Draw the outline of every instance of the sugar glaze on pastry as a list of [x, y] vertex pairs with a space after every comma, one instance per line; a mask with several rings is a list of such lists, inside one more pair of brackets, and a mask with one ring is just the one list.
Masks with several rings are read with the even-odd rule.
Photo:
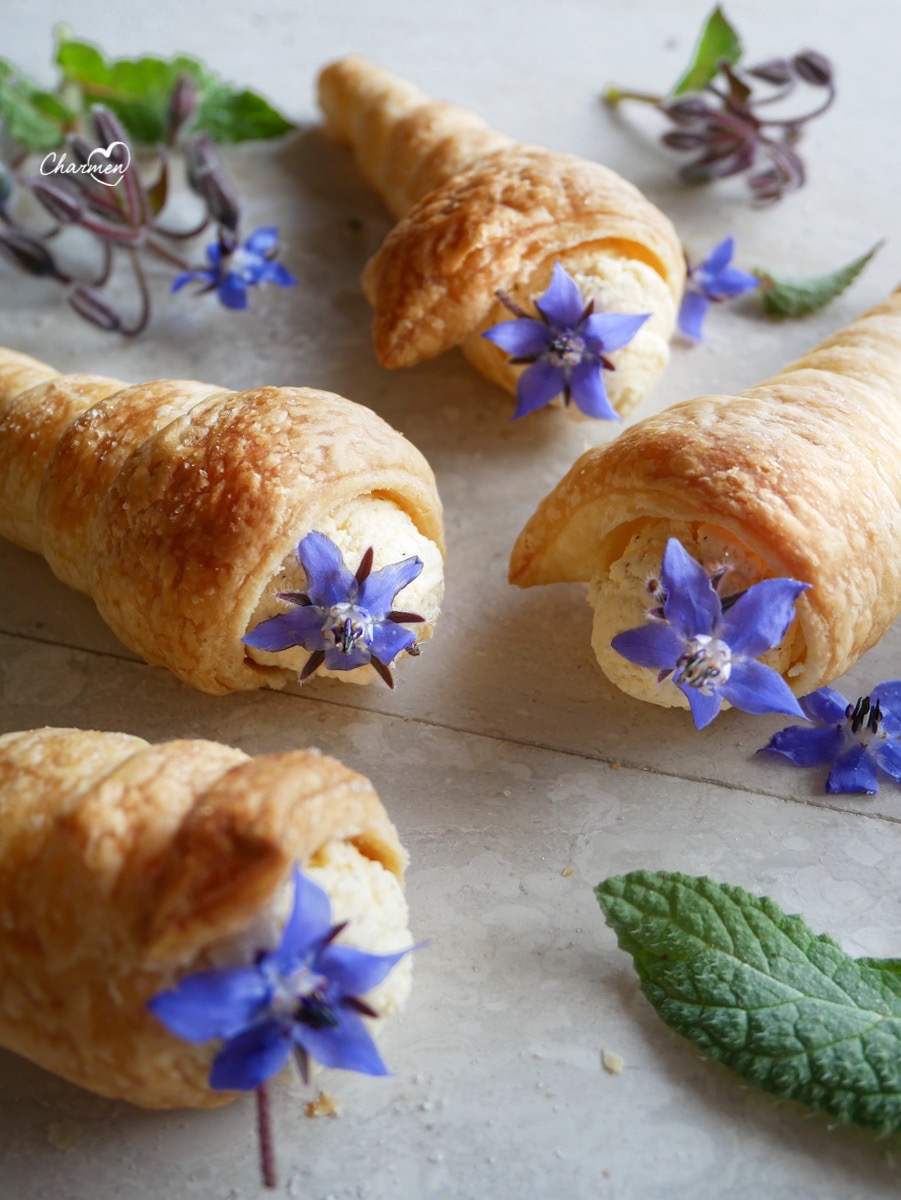
[[781, 645], [762, 661], [780, 671], [797, 696], [809, 693], [842, 675], [885, 633], [901, 609], [901, 291], [896, 293], [767, 381], [736, 396], [706, 396], [677, 405], [631, 427], [610, 444], [588, 450], [541, 503], [517, 539], [510, 562], [510, 582], [523, 587], [562, 581], [587, 581], [596, 615], [592, 641], [602, 667], [615, 683], [631, 694], [662, 705], [682, 700], [676, 689], [658, 687], [655, 672], [627, 663], [608, 646], [611, 636], [641, 624], [648, 605], [647, 581], [658, 573], [667, 537], [676, 537], [707, 570], [729, 566], [724, 595], [765, 577], [796, 579], [812, 585], [797, 601], [797, 617]]
[[598, 311], [652, 314], [629, 345], [611, 356], [617, 368], [606, 381], [612, 405], [625, 414], [641, 401], [665, 364], [685, 281], [684, 253], [670, 221], [635, 188], [602, 164], [520, 143], [493, 131], [470, 110], [429, 99], [411, 84], [360, 57], [348, 57], [328, 66], [319, 77], [319, 98], [329, 132], [351, 145], [362, 172], [400, 221], [366, 269], [362, 285], [374, 309], [374, 343], [379, 362], [388, 367], [411, 366], [459, 344], [478, 370], [512, 393], [521, 370], [480, 334], [509, 315], [495, 296], [500, 288], [527, 310], [546, 288], [556, 261], [574, 277], [587, 301], [594, 298]]
[[[184, 740], [154, 746], [130, 735], [65, 729], [43, 729], [0, 736], [0, 1044], [90, 1090], [151, 1108], [220, 1106], [236, 1094], [210, 1089], [207, 1078], [217, 1044], [188, 1042], [168, 1032], [146, 1007], [148, 1000], [200, 969], [253, 963], [258, 952], [275, 946], [292, 901], [291, 878], [295, 864], [329, 894], [335, 921], [349, 920], [342, 940], [371, 953], [387, 953], [412, 946], [402, 884], [407, 855], [370, 782], [330, 757], [307, 750], [253, 757], [214, 742]], [[366, 999], [381, 1015], [401, 1010], [411, 987], [408, 957]]]
[[[25, 355], [0, 348], [0, 535], [44, 556], [59, 579], [90, 595], [115, 634], [149, 663], [166, 666], [188, 684], [210, 693], [283, 686], [295, 677], [304, 651], [260, 659], [247, 653], [242, 637], [296, 574], [296, 546], [311, 530], [332, 530], [354, 565], [371, 545], [378, 561], [392, 561], [396, 547], [423, 560], [423, 572], [402, 598], [405, 611], [420, 611], [427, 619], [415, 629], [420, 641], [430, 637], [440, 607], [443, 575], [443, 517], [433, 474], [422, 454], [376, 414], [337, 395], [308, 388], [259, 388], [237, 393], [194, 381], [162, 380], [131, 386], [103, 377], [63, 375]], [[340, 677], [374, 674], [369, 667]]]

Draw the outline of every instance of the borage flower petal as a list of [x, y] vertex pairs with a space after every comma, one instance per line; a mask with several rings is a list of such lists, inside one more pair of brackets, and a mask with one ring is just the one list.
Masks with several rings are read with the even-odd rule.
[[349, 570], [337, 545], [319, 531], [312, 531], [297, 546], [297, 555], [306, 577], [306, 591], [280, 593], [280, 599], [300, 607], [264, 620], [244, 635], [244, 644], [275, 653], [299, 645], [311, 655], [300, 676], [302, 682], [322, 666], [331, 671], [346, 672], [371, 664], [390, 686], [394, 686], [389, 668], [399, 654], [413, 647], [417, 635], [400, 625], [424, 620], [418, 614], [394, 611], [395, 596], [419, 576], [424, 566], [418, 555], [371, 572], [372, 549], [366, 551], [355, 574]]
[[[661, 683], [667, 675], [688, 701], [696, 727], [701, 730], [717, 716], [724, 700], [737, 708], [754, 713], [777, 711], [805, 718], [805, 713], [781, 676], [755, 658], [782, 640], [793, 615], [794, 599], [807, 585], [788, 580], [770, 580], [755, 586], [725, 610], [715, 586], [703, 567], [687, 553], [677, 538], [668, 539], [660, 569], [660, 584], [665, 594], [662, 609], [664, 624], [655, 623], [619, 633], [611, 641], [612, 649], [638, 665], [659, 671]], [[660, 608], [647, 615], [659, 618]]]
[[695, 265], [689, 265], [685, 291], [678, 318], [678, 328], [686, 336], [696, 341], [701, 340], [703, 319], [711, 301], [721, 301], [759, 288], [760, 280], [755, 276], [730, 265], [734, 249], [734, 238], [728, 237], [715, 247], [703, 261]]
[[287, 1063], [291, 1052], [291, 1033], [278, 1022], [270, 1020], [249, 1027], [226, 1042], [213, 1061], [209, 1081], [211, 1088], [218, 1090], [254, 1090], [281, 1071]]
[[858, 743], [850, 746], [840, 752], [833, 764], [826, 782], [826, 792], [830, 794], [847, 794], [860, 793], [873, 795], [878, 792], [878, 781], [875, 761], [867, 747]]
[[548, 405], [561, 395], [587, 416], [608, 419], [619, 419], [606, 396], [601, 372], [614, 368], [606, 356], [627, 344], [648, 318], [649, 314], [593, 313], [594, 302], [587, 303], [574, 280], [559, 263], [555, 263], [550, 284], [544, 294], [534, 302], [540, 320], [527, 316], [499, 291], [498, 297], [516, 316], [517, 320], [502, 322], [481, 335], [508, 352], [517, 363], [531, 363], [517, 378], [515, 419]]
[[613, 638], [611, 644], [613, 649], [631, 662], [643, 667], [658, 671], [673, 669], [673, 664], [684, 648], [684, 642], [669, 624], [650, 623], [646, 625], [622, 632]]
[[229, 1037], [251, 1022], [268, 999], [269, 987], [256, 969], [249, 967], [235, 967], [200, 972], [182, 979], [175, 989], [156, 995], [148, 1004], [148, 1008], [176, 1035], [190, 1042], [202, 1042], [214, 1037]]
[[[222, 1035], [226, 1039], [214, 1059], [209, 1086], [218, 1089], [253, 1090], [284, 1068], [294, 1043], [322, 1064], [377, 1075], [388, 1072], [358, 1011], [363, 1003], [359, 997], [381, 982], [411, 948], [381, 956], [333, 943], [343, 926], [332, 926], [329, 896], [295, 867], [293, 905], [277, 947], [257, 953], [255, 964], [186, 976], [173, 991], [151, 999], [149, 1009], [176, 1035], [195, 1042]], [[200, 1031], [202, 996], [208, 996], [213, 1010], [204, 1030]]]
[[774, 712], [805, 718], [805, 714], [797, 699], [779, 674], [764, 664], [752, 659], [733, 661], [730, 677], [718, 689], [725, 700], [740, 710], [755, 714]]
[[729, 644], [732, 652], [755, 658], [782, 641], [795, 615], [794, 608], [797, 597], [810, 586], [787, 578], [771, 578], [753, 585], [724, 613], [722, 623], [723, 637]]
[[388, 1076], [389, 1071], [363, 1021], [355, 1012], [345, 1007], [340, 1007], [335, 1012], [336, 1022], [334, 1026], [298, 1026], [294, 1032], [295, 1041], [315, 1059], [326, 1067], [349, 1070], [374, 1076]]
[[882, 771], [897, 783], [901, 782], [901, 681], [889, 681], [873, 689], [869, 695], [859, 697], [853, 706], [843, 696], [828, 687], [801, 698], [802, 708], [819, 726], [811, 729], [791, 727], [775, 734], [760, 752], [777, 752], [799, 767], [832, 764], [826, 783], [827, 793], [858, 793], [875, 794], [878, 790], [878, 771]]
[[535, 306], [549, 324], [561, 329], [577, 326], [584, 316], [586, 305], [577, 284], [558, 261], [554, 264], [551, 281], [545, 293], [535, 302]]
[[176, 292], [193, 279], [206, 284], [195, 294], [200, 295], [215, 290], [220, 303], [229, 310], [240, 311], [248, 307], [247, 289], [269, 283], [282, 287], [293, 286], [297, 281], [285, 267], [273, 259], [278, 247], [278, 230], [274, 227], [263, 227], [253, 232], [241, 246], [230, 233], [223, 233], [217, 241], [207, 246], [205, 253], [210, 266], [206, 269], [180, 274], [173, 282], [169, 290]]
[[722, 612], [720, 601], [703, 567], [687, 553], [677, 539], [669, 538], [664, 552], [660, 576], [666, 595], [664, 602], [664, 615], [679, 637], [686, 640], [699, 634], [709, 635]]
[[306, 577], [306, 592], [313, 605], [325, 608], [347, 601], [354, 588], [355, 576], [348, 568], [338, 547], [331, 539], [315, 529], [303, 538], [297, 548], [297, 555]]

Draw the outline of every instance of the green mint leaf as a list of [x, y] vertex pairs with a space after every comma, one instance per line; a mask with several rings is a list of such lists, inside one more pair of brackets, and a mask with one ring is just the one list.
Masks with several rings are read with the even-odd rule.
[[10, 137], [25, 149], [37, 152], [46, 152], [57, 147], [62, 143], [67, 126], [73, 122], [74, 114], [56, 97], [40, 88], [25, 77], [8, 61], [0, 59], [0, 120]]
[[709, 15], [703, 28], [689, 67], [674, 87], [671, 94], [675, 96], [690, 92], [702, 90], [716, 75], [723, 60], [733, 66], [740, 60], [743, 50], [740, 38], [718, 5]]
[[735, 887], [684, 874], [638, 871], [604, 881], [596, 889], [597, 899], [622, 948], [631, 953], [645, 994], [666, 1025], [751, 1082], [783, 1098], [796, 1100], [843, 1120], [888, 1133], [901, 1129], [901, 963], [897, 960], [851, 959], [830, 937], [814, 934], [800, 917], [787, 915], [774, 903]]
[[67, 82], [78, 87], [87, 105], [100, 102], [110, 108], [137, 141], [152, 145], [164, 142], [167, 135], [167, 117], [169, 98], [178, 79], [185, 75], [191, 78], [198, 90], [198, 109], [192, 127], [218, 141], [238, 141], [279, 136], [293, 126], [263, 98], [245, 89], [237, 89], [223, 81], [198, 60], [182, 55], [167, 60], [150, 56], [132, 60], [107, 60], [97, 48], [87, 43], [63, 38], [58, 46], [57, 61]]
[[798, 317], [810, 314], [822, 308], [846, 290], [859, 275], [882, 246], [881, 240], [862, 256], [826, 275], [803, 278], [780, 275], [757, 268], [753, 272], [761, 281], [761, 294], [764, 311], [769, 315], [780, 317]]
[[282, 135], [293, 127], [291, 123], [260, 95], [250, 90], [237, 91], [229, 86], [212, 81], [202, 94], [198, 111], [192, 127], [208, 134], [214, 142], [233, 142], [266, 139]]

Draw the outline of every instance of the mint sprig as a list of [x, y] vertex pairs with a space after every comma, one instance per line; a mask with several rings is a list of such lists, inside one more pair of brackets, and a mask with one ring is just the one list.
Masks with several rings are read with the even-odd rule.
[[889, 1134], [901, 1128], [901, 961], [851, 958], [827, 935], [815, 935], [800, 916], [786, 915], [770, 898], [753, 896], [741, 888], [679, 873], [638, 871], [601, 882], [595, 895], [622, 948], [632, 955], [643, 991], [664, 1022], [711, 1057], [739, 1072], [747, 1080], [782, 1098], [795, 1100], [843, 1120]]
[[9, 136], [25, 149], [40, 152], [47, 152], [60, 144], [67, 128], [73, 124], [76, 115], [56, 96], [41, 89], [8, 61], [0, 59], [0, 122], [6, 129]]
[[136, 141], [151, 145], [163, 142], [166, 136], [169, 99], [178, 79], [186, 75], [194, 84], [198, 93], [198, 108], [192, 124], [193, 132], [205, 133], [216, 142], [235, 142], [276, 137], [291, 129], [293, 125], [259, 94], [247, 89], [238, 89], [222, 80], [200, 61], [184, 55], [166, 59], [150, 56], [133, 59], [107, 59], [99, 49], [88, 43], [64, 37], [59, 42], [56, 58], [65, 82], [79, 92], [86, 107], [100, 102], [115, 113]]
[[703, 27], [690, 64], [671, 92], [672, 97], [691, 92], [700, 91], [708, 85], [718, 73], [723, 62], [734, 65], [742, 58], [743, 48], [739, 36], [718, 5], [707, 18]]
[[856, 279], [883, 245], [882, 240], [864, 254], [832, 272], [822, 275], [804, 278], [778, 274], [756, 267], [752, 273], [761, 281], [760, 294], [764, 310], [768, 315], [793, 318], [808, 315], [822, 308], [844, 292]]

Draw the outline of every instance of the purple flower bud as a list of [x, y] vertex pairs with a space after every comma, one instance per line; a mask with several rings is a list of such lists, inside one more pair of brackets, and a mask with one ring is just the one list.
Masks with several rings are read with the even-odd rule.
[[95, 289], [79, 284], [74, 288], [68, 297], [68, 301], [71, 306], [78, 314], [105, 331], [116, 332], [120, 330], [122, 326], [121, 320], [117, 313], [106, 303]]
[[795, 71], [806, 82], [814, 86], [825, 87], [831, 85], [833, 76], [832, 66], [830, 60], [820, 53], [812, 50], [806, 50], [796, 55], [792, 61]]
[[61, 280], [65, 279], [45, 245], [38, 239], [14, 229], [2, 229], [0, 233], [0, 251], [19, 268], [35, 276], [54, 277]]
[[185, 148], [188, 181], [193, 190], [199, 194], [206, 203], [211, 216], [217, 223], [234, 232], [238, 227], [240, 216], [239, 200], [235, 189], [223, 168], [211, 141], [205, 134], [189, 140]]
[[69, 134], [66, 140], [66, 147], [73, 161], [82, 166], [86, 165], [94, 148], [90, 144], [84, 137], [78, 134]]
[[675, 131], [670, 131], [662, 136], [661, 141], [670, 148], [687, 151], [699, 148], [707, 142], [703, 134]]
[[170, 95], [167, 113], [167, 121], [168, 141], [170, 145], [174, 143], [179, 131], [194, 114], [197, 107], [198, 94], [196, 85], [189, 75], [182, 74], [177, 80]]
[[745, 69], [746, 73], [751, 76], [781, 87], [790, 82], [793, 77], [792, 64], [785, 58], [775, 58]]
[[127, 136], [123, 127], [111, 111], [101, 106], [95, 106], [92, 110], [93, 122], [99, 145], [104, 148], [112, 147], [110, 158], [115, 165], [122, 167], [127, 167], [130, 161], [130, 155], [127, 148]]
[[62, 224], [71, 224], [80, 222], [84, 210], [80, 197], [61, 184], [44, 182], [43, 180], [31, 180], [30, 184], [32, 193], [56, 221]]
[[691, 124], [707, 118], [711, 111], [709, 106], [700, 96], [689, 96], [669, 101], [660, 106], [661, 110], [676, 124]]
[[0, 160], [0, 208], [7, 203], [13, 191], [14, 183], [12, 174], [3, 162]]

